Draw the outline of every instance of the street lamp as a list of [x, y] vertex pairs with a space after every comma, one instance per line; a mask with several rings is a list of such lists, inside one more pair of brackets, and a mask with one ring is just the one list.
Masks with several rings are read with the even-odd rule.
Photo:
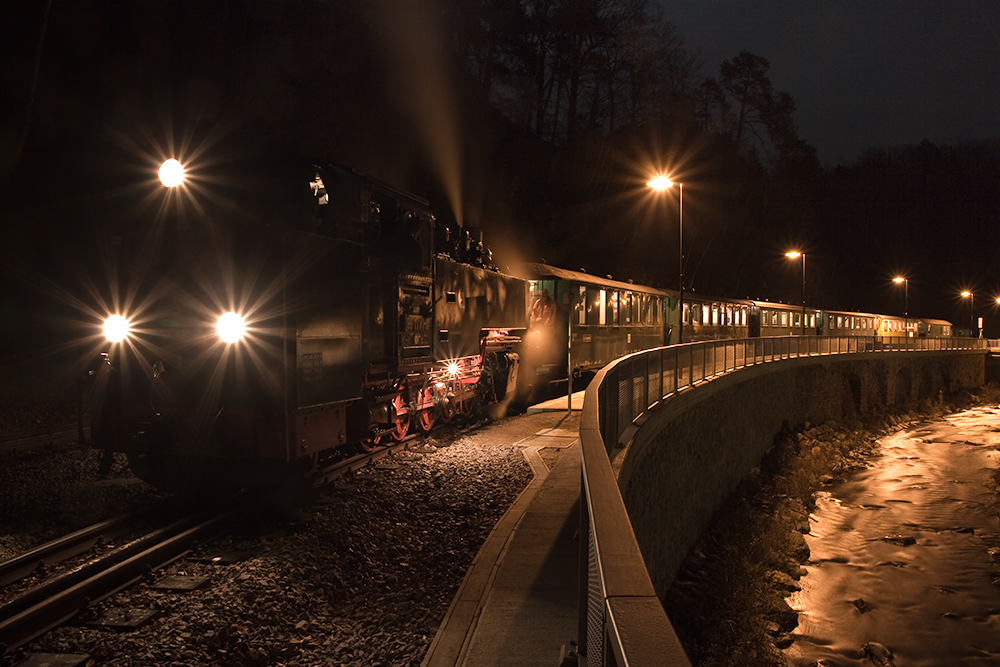
[[785, 253], [785, 256], [791, 259], [795, 259], [801, 257], [802, 263], [802, 335], [805, 335], [806, 319], [806, 254], [803, 252], [794, 250]]
[[158, 177], [163, 186], [168, 188], [172, 188], [182, 184], [185, 179], [185, 170], [182, 164], [176, 158], [169, 158], [162, 163], [158, 171]]
[[892, 279], [895, 284], [904, 284], [904, 332], [907, 337], [909, 337], [908, 322], [908, 280], [906, 277], [898, 276]]
[[974, 293], [968, 290], [964, 290], [959, 294], [964, 298], [970, 298], [970, 337], [976, 337], [973, 333], [975, 329], [974, 308]]
[[[679, 244], [678, 248], [679, 260], [679, 289], [678, 312], [679, 316], [678, 331], [678, 343], [683, 343], [683, 296], [684, 292], [683, 285], [683, 183], [677, 182], [679, 189], [679, 202], [678, 206], [679, 214]], [[666, 191], [675, 184], [666, 175], [658, 175], [647, 182], [647, 186], [659, 192]]]

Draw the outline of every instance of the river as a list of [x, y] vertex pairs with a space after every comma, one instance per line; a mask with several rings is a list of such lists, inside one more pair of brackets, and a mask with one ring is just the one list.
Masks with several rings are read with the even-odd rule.
[[885, 437], [866, 468], [855, 471], [819, 494], [806, 539], [812, 554], [799, 583], [802, 589], [787, 599], [800, 616], [787, 657], [797, 666], [819, 665], [837, 667], [884, 664], [866, 656], [862, 647], [874, 641], [890, 649], [897, 667], [1000, 665], [1000, 528], [993, 474], [1000, 462], [1000, 406], [977, 407]]

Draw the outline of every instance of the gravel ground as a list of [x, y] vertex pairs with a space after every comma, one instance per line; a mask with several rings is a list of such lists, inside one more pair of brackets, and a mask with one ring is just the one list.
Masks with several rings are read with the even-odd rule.
[[[73, 623], [53, 631], [25, 647], [26, 652], [89, 653], [91, 665], [419, 665], [467, 569], [492, 528], [530, 479], [530, 470], [515, 443], [547, 427], [575, 428], [557, 415], [524, 415], [426, 440], [426, 446], [315, 492], [315, 497], [259, 515], [239, 531], [96, 606]], [[117, 468], [115, 481], [99, 482], [96, 453], [70, 446], [31, 453], [9, 454], [0, 459], [0, 558], [5, 558], [71, 529], [123, 512], [160, 495], [154, 488], [130, 478], [123, 461]], [[85, 624], [112, 607], [156, 611], [154, 618], [139, 629], [123, 632]], [[211, 577], [200, 589], [179, 594], [151, 587], [165, 573]], [[203, 561], [222, 551], [243, 553], [244, 559], [228, 566]]]

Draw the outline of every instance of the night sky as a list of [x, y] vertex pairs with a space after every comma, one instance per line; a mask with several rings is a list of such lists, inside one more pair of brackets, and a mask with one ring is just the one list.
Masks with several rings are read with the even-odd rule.
[[[483, 76], [472, 64], [487, 51], [476, 10], [531, 6], [522, 3], [414, 0], [404, 6], [394, 2], [168, 2], [119, 3], [85, 0], [69, 4], [37, 0], [15, 4], [0, 27], [0, 215], [3, 273], [0, 313], [4, 335], [17, 330], [25, 314], [64, 309], [106, 240], [108, 223], [142, 208], [124, 195], [169, 151], [195, 147], [225, 172], [227, 158], [256, 140], [332, 159], [427, 198], [438, 215], [481, 227], [502, 266], [538, 260], [674, 289], [677, 277], [676, 210], [668, 197], [653, 207], [645, 183], [654, 163], [674, 167], [685, 182], [685, 288], [707, 294], [799, 303], [799, 267], [783, 257], [792, 244], [809, 256], [808, 302], [822, 308], [903, 314], [900, 291], [890, 280], [898, 272], [910, 276], [910, 314], [969, 325], [969, 305], [956, 295], [971, 288], [990, 335], [1000, 334], [1000, 268], [1000, 3], [989, 0], [812, 3], [795, 1], [744, 3], [733, 0], [653, 0], [700, 65], [685, 85], [719, 75], [719, 64], [744, 50], [768, 60], [772, 86], [795, 99], [794, 125], [805, 149], [780, 166], [695, 119], [689, 91], [667, 101], [666, 111], [627, 123], [623, 103], [613, 133], [581, 102], [578, 132], [572, 139], [557, 115], [531, 123], [532, 77], [515, 69], [530, 67], [534, 36], [521, 23], [485, 18], [508, 58], [492, 71], [492, 92], [482, 98]], [[39, 33], [46, 7], [51, 9], [39, 60]], [[551, 93], [548, 104], [556, 108], [563, 98]]]
[[717, 75], [719, 64], [744, 49], [768, 59], [775, 86], [792, 94], [797, 103], [796, 119], [801, 137], [818, 149], [819, 158], [827, 169], [856, 158], [867, 149], [920, 143], [925, 138], [937, 144], [1000, 137], [1000, 4], [994, 0], [839, 0], [835, 2], [803, 2], [796, 0], [661, 0], [665, 13], [674, 23], [687, 48], [700, 53], [705, 77]]

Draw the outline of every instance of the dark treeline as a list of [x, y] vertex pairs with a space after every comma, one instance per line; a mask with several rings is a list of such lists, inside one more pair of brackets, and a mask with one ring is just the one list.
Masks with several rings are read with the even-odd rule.
[[715, 72], [706, 72], [659, 4], [648, 0], [456, 0], [354, 3], [347, 0], [111, 3], [83, 0], [73, 3], [19, 3], [4, 28], [0, 171], [8, 284], [3, 326], [28, 305], [17, 295], [38, 266], [69, 277], [67, 266], [101, 243], [108, 218], [145, 210], [128, 197], [137, 177], [167, 155], [184, 154], [219, 166], [256, 146], [287, 146], [301, 153], [326, 156], [429, 198], [440, 216], [482, 229], [502, 264], [541, 259], [571, 268], [673, 288], [677, 287], [677, 190], [656, 196], [644, 183], [654, 172], [665, 171], [684, 184], [685, 288], [705, 293], [800, 302], [801, 264], [783, 257], [793, 247], [807, 252], [807, 300], [823, 307], [902, 313], [903, 295], [890, 279], [899, 272], [909, 276], [909, 312], [968, 324], [969, 306], [955, 298], [959, 289], [977, 289], [977, 310], [986, 316], [1000, 286], [996, 265], [1000, 188], [1000, 143], [994, 140], [947, 147], [932, 144], [871, 151], [851, 163], [824, 171], [814, 149], [796, 132], [794, 94], [773, 89], [766, 54], [735, 53]]

